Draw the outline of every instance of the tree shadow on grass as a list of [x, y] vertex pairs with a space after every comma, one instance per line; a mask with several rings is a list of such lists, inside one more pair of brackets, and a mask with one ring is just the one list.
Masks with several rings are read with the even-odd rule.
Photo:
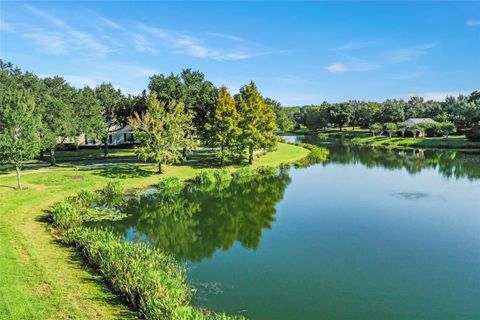
[[143, 177], [147, 177], [153, 175], [154, 173], [150, 171], [146, 170], [142, 168], [138, 165], [130, 165], [128, 166], [113, 166], [100, 168], [95, 174], [103, 177], [121, 179], [125, 179]]
[[7, 185], [0, 185], [0, 188], [5, 188], [13, 190], [17, 190], [17, 188], [13, 186]]

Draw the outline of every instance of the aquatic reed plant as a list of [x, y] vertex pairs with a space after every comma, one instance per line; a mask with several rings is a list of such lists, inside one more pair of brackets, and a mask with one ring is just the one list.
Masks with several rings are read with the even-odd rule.
[[273, 176], [277, 174], [278, 172], [278, 168], [271, 166], [261, 166], [257, 168], [256, 169], [257, 174], [264, 176]]
[[241, 180], [245, 180], [253, 177], [257, 174], [256, 173], [252, 168], [248, 167], [241, 167], [233, 173], [233, 177], [236, 179]]
[[164, 191], [164, 190], [173, 189], [179, 189], [183, 187], [183, 184], [179, 177], [173, 176], [172, 176], [160, 180], [160, 181], [156, 186], [158, 189]]
[[[196, 319], [200, 320], [213, 319], [224, 320], [239, 319], [244, 317], [230, 316], [220, 313], [213, 313], [192, 305], [191, 298], [193, 290], [188, 284], [184, 268], [170, 255], [143, 243], [133, 243], [123, 240], [120, 236], [109, 230], [85, 226], [84, 222], [121, 218], [118, 212], [107, 206], [98, 206], [98, 203], [105, 203], [106, 199], [113, 198], [123, 194], [123, 190], [118, 183], [109, 183], [105, 188], [97, 192], [82, 191], [76, 195], [54, 205], [50, 212], [51, 221], [57, 227], [64, 242], [77, 248], [83, 255], [89, 264], [97, 270], [105, 280], [113, 291], [122, 296], [133, 309], [137, 310], [142, 318], [155, 320], [166, 319]], [[160, 184], [165, 191], [182, 185], [180, 180], [166, 178]]]
[[217, 180], [215, 175], [212, 170], [203, 170], [199, 172], [191, 179], [194, 184], [203, 185], [210, 185], [214, 184]]

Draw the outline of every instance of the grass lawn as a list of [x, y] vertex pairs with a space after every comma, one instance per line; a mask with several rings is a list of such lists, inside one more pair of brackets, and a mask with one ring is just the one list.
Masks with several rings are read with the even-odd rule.
[[[112, 319], [117, 318], [126, 319], [134, 317], [103, 284], [98, 276], [84, 265], [73, 249], [62, 246], [57, 242], [44, 221], [47, 209], [56, 202], [83, 189], [99, 189], [111, 179], [119, 180], [128, 188], [141, 188], [157, 183], [162, 177], [174, 175], [185, 179], [191, 177], [200, 169], [206, 167], [205, 163], [197, 158], [184, 164], [164, 167], [166, 172], [163, 176], [155, 175], [156, 165], [147, 165], [125, 164], [121, 166], [113, 165], [106, 167], [77, 171], [61, 170], [24, 175], [23, 180], [26, 190], [19, 192], [13, 189], [16, 185], [16, 176], [0, 176], [0, 247], [2, 251], [0, 258], [0, 319]], [[282, 163], [296, 161], [306, 156], [310, 151], [297, 146], [280, 143], [277, 150], [266, 154], [256, 160], [254, 166], [267, 165], [277, 166]]]

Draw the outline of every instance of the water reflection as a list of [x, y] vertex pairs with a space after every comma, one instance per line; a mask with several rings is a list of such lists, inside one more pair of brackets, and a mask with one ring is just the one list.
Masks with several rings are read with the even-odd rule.
[[233, 182], [228, 185], [219, 186], [214, 190], [203, 190], [191, 187], [186, 188], [177, 192], [163, 193], [144, 193], [138, 196], [129, 198], [123, 206], [122, 210], [130, 215], [127, 219], [109, 224], [113, 229], [122, 234], [131, 241], [145, 241], [157, 247], [170, 252], [180, 260], [198, 262], [205, 258], [212, 256], [217, 249], [228, 250], [237, 241], [244, 247], [250, 249], [256, 249], [259, 245], [263, 229], [270, 229], [275, 220], [276, 204], [282, 199], [285, 189], [290, 182], [290, 178], [286, 171], [282, 170], [278, 175], [266, 177], [257, 177], [246, 182]]
[[446, 178], [467, 178], [471, 180], [480, 179], [480, 153], [476, 153], [472, 151], [434, 150], [415, 149], [409, 150], [397, 150], [378, 147], [370, 147], [350, 145], [328, 144], [314, 136], [295, 137], [297, 141], [320, 145], [330, 150], [329, 160], [323, 163], [327, 166], [331, 163], [340, 164], [360, 164], [367, 167], [379, 167], [391, 170], [404, 168], [411, 174], [415, 174], [427, 169], [435, 169]]

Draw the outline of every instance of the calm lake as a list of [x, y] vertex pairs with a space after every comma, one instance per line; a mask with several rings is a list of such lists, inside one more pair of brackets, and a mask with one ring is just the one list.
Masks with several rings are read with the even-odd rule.
[[179, 194], [155, 195], [146, 191], [143, 196], [129, 199], [125, 209], [131, 216], [110, 225], [131, 241], [144, 241], [171, 252], [188, 266], [190, 279], [197, 289], [196, 303], [212, 310], [245, 315], [252, 319], [432, 319], [439, 320], [480, 319], [480, 155], [457, 152], [411, 151], [396, 151], [343, 146], [325, 145], [330, 151], [328, 161], [305, 168], [282, 170], [277, 176], [203, 190], [188, 188]]

